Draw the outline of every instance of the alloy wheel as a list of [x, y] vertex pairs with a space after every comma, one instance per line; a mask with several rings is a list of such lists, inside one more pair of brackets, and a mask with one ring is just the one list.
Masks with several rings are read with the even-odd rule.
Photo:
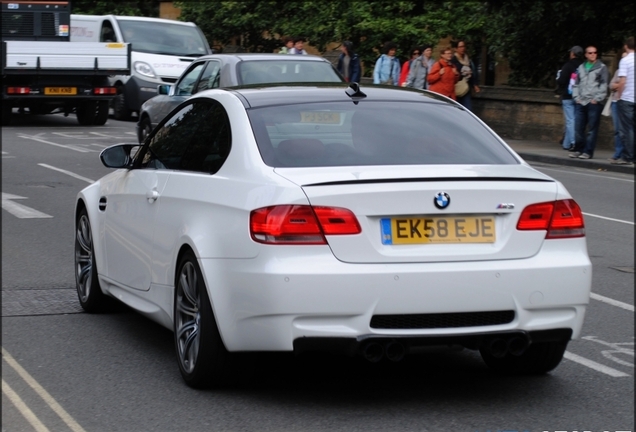
[[178, 354], [179, 360], [185, 372], [191, 373], [195, 368], [199, 352], [200, 338], [200, 327], [201, 323], [199, 283], [196, 270], [192, 262], [188, 261], [182, 266], [178, 280], [176, 300], [176, 335]]

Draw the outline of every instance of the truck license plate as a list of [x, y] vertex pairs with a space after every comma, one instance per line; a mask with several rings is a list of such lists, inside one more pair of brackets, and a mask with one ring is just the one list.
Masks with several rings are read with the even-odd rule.
[[77, 88], [75, 87], [45, 87], [44, 92], [45, 95], [76, 95], [77, 93]]

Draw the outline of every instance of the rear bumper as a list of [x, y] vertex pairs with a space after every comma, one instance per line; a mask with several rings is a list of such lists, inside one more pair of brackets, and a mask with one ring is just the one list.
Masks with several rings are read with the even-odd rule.
[[[303, 348], [304, 344], [324, 343], [319, 339], [326, 338], [356, 345], [369, 338], [407, 338], [409, 342], [446, 344], [450, 340], [512, 332], [531, 332], [569, 328], [573, 339], [580, 335], [591, 288], [592, 267], [587, 254], [584, 238], [553, 242], [547, 240], [539, 253], [528, 259], [475, 262], [386, 264], [348, 264], [336, 260], [327, 247], [305, 246], [300, 257], [298, 248], [274, 247], [271, 257], [264, 253], [253, 259], [204, 259], [200, 261], [221, 335], [229, 351], [290, 351]], [[429, 328], [380, 328], [371, 325], [372, 317], [380, 315], [437, 314], [460, 313], [514, 311], [514, 317], [507, 322], [483, 325], [453, 326]]]
[[500, 338], [507, 340], [515, 336], [520, 336], [532, 343], [569, 341], [572, 335], [572, 329], [561, 329], [530, 331], [510, 331], [449, 335], [407, 336], [365, 335], [354, 338], [332, 337], [304, 337], [293, 340], [293, 350], [296, 354], [319, 351], [340, 353], [351, 356], [361, 354], [366, 346], [373, 343], [377, 343], [385, 346], [390, 343], [399, 343], [405, 347], [407, 353], [414, 348], [436, 346], [460, 346], [472, 349], [476, 349], [487, 346], [488, 342]]

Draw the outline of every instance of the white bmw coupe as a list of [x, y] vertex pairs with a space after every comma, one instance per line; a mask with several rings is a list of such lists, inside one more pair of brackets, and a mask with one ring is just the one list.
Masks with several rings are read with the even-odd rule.
[[479, 351], [488, 366], [503, 373], [532, 374], [549, 372], [560, 363], [569, 340], [580, 336], [591, 287], [592, 266], [588, 256], [582, 211], [562, 184], [530, 167], [475, 115], [445, 97], [427, 91], [352, 84], [304, 85], [241, 87], [202, 91], [181, 104], [159, 123], [142, 145], [122, 144], [107, 148], [99, 155], [104, 165], [116, 170], [79, 192], [76, 205], [75, 269], [79, 301], [87, 312], [103, 310], [109, 295], [173, 331], [179, 368], [186, 383], [197, 388], [222, 384], [229, 379], [237, 352], [330, 350], [363, 357], [370, 361], [398, 361], [418, 346], [455, 345]]

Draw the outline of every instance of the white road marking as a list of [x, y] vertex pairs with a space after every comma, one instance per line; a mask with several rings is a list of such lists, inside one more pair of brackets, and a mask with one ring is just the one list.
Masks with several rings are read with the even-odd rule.
[[44, 213], [21, 204], [16, 203], [10, 200], [23, 199], [28, 199], [25, 197], [9, 194], [2, 192], [2, 208], [18, 218], [52, 218], [53, 216]]
[[621, 223], [627, 224], [634, 225], [634, 222], [617, 219], [607, 217], [593, 214], [583, 212], [584, 215], [597, 218], [608, 220]]
[[14, 392], [12, 388], [2, 379], [2, 391], [8, 398], [23, 416], [33, 427], [37, 432], [47, 432], [49, 431], [35, 415], [23, 401], [18, 394]]
[[2, 151], [2, 158], [15, 158], [15, 156], [10, 156], [8, 152]]
[[593, 361], [570, 352], [566, 351], [564, 354], [564, 358], [583, 365], [595, 370], [613, 377], [629, 377], [630, 375], [618, 370], [614, 369]]
[[22, 378], [48, 405], [67, 425], [73, 432], [86, 432], [62, 407], [26, 370], [22, 368], [20, 364], [2, 347], [2, 355], [4, 359]]
[[[72, 150], [80, 152], [95, 152], [94, 150], [82, 148], [71, 145], [65, 145], [52, 142], [41, 139], [36, 136], [24, 135], [23, 133], [18, 135], [19, 138], [28, 139], [55, 146]], [[42, 134], [37, 134], [40, 135]]]
[[614, 349], [610, 350], [605, 350], [601, 352], [603, 356], [613, 361], [622, 365], [634, 368], [634, 364], [616, 357], [612, 354], [625, 354], [634, 357], [634, 348], [629, 349], [621, 345], [634, 345], [634, 342], [628, 343], [612, 343], [608, 342], [598, 339], [594, 336], [587, 336], [582, 338], [583, 339], [598, 343], [609, 347]]
[[604, 175], [600, 175], [578, 172], [578, 171], [558, 169], [545, 167], [541, 166], [534, 169], [544, 169], [569, 174], [575, 174], [583, 176], [594, 177], [605, 179], [609, 179], [613, 180], [629, 182], [634, 183], [635, 180]]
[[631, 305], [623, 302], [599, 295], [594, 293], [590, 293], [591, 298], [603, 302], [634, 312], [634, 305]]
[[63, 173], [75, 178], [85, 181], [89, 183], [94, 183], [94, 180], [90, 179], [66, 170], [41, 163], [38, 163], [38, 165], [43, 167]]

